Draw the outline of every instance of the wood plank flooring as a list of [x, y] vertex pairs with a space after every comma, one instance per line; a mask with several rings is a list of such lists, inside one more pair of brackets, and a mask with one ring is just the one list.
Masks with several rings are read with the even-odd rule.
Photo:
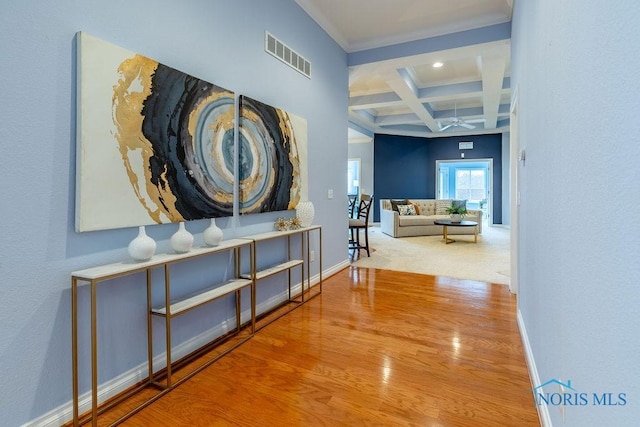
[[[516, 322], [515, 297], [502, 285], [383, 270], [359, 268], [352, 266], [325, 280], [322, 294], [258, 332], [252, 339], [124, 422], [124, 426], [523, 426], [539, 426]], [[100, 417], [100, 425], [117, 415], [117, 409]]]

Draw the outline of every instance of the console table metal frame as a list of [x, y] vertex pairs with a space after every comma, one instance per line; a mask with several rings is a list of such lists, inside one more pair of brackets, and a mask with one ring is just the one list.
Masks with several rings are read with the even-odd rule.
[[[90, 419], [93, 426], [97, 425], [98, 415], [112, 408], [146, 387], [153, 386], [160, 388], [158, 393], [116, 420], [112, 425], [117, 425], [195, 375], [251, 338], [256, 333], [256, 281], [280, 272], [288, 271], [288, 300], [283, 303], [295, 303], [294, 307], [259, 327], [263, 327], [309, 300], [321, 294], [322, 290], [322, 226], [311, 226], [295, 230], [272, 232], [223, 241], [219, 246], [195, 248], [184, 254], [157, 254], [150, 261], [138, 262], [130, 261], [100, 266], [71, 272], [72, 325], [72, 362], [73, 426]], [[98, 408], [97, 309], [97, 285], [102, 281], [146, 271], [147, 299], [148, 362], [149, 370], [148, 376], [144, 381]], [[171, 321], [174, 317], [224, 296], [235, 294], [236, 328], [225, 338], [238, 334], [243, 327], [240, 317], [241, 290], [248, 286], [251, 290], [251, 318], [248, 324], [250, 329], [249, 334], [213, 358], [178, 380], [172, 382], [171, 335]], [[221, 252], [233, 250], [234, 258], [235, 279], [204, 290], [198, 295], [171, 303], [170, 280], [169, 268], [171, 264]], [[81, 419], [79, 412], [78, 331], [78, 292], [79, 282], [87, 282], [90, 286], [91, 379], [91, 412]], [[153, 315], [165, 317], [165, 337], [167, 350], [166, 385], [157, 382], [153, 370], [152, 320]], [[287, 262], [258, 271], [256, 266], [257, 252], [257, 242], [287, 237]], [[318, 291], [311, 295], [310, 261], [310, 231], [317, 231], [319, 238], [319, 276]], [[164, 267], [165, 289], [165, 306], [153, 308], [151, 303], [152, 285], [152, 270], [158, 267]], [[301, 293], [291, 296], [291, 269], [301, 265]], [[301, 259], [291, 259], [291, 237], [297, 234], [301, 235]], [[242, 248], [249, 246], [250, 266], [249, 273], [243, 273], [241, 263]], [[216, 342], [215, 340], [194, 351], [194, 353]], [[307, 287], [305, 291], [305, 263]]]
[[[256, 330], [259, 330], [276, 320], [307, 301], [321, 294], [322, 290], [322, 231], [321, 226], [311, 226], [294, 230], [270, 232], [249, 236], [254, 241], [252, 259], [257, 266], [258, 260], [258, 244], [267, 241], [275, 239], [280, 239], [286, 236], [287, 240], [287, 260], [279, 264], [267, 267], [260, 270], [252, 269], [252, 275], [246, 274], [240, 276], [246, 278], [251, 278], [254, 283], [254, 292], [257, 287], [260, 280], [281, 272], [287, 271], [288, 275], [288, 299], [281, 305], [291, 304], [289, 310], [284, 311], [267, 321], [259, 323]], [[319, 240], [319, 278], [318, 289], [315, 293], [311, 293], [311, 283], [310, 270], [311, 256], [310, 231], [317, 231]], [[291, 270], [297, 266], [301, 266], [301, 289], [299, 294], [292, 295], [291, 279], [292, 277]], [[294, 259], [291, 247], [291, 237], [299, 234], [301, 237], [300, 259]], [[305, 291], [305, 265], [306, 267], [306, 279], [307, 287]], [[271, 309], [270, 312], [277, 310], [278, 307]]]

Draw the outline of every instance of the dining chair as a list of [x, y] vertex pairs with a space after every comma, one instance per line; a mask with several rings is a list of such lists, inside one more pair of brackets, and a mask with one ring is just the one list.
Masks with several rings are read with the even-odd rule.
[[356, 210], [357, 198], [357, 194], [348, 194], [349, 202], [348, 212], [350, 220], [352, 217], [353, 219]]
[[[370, 251], [368, 239], [368, 227], [371, 208], [373, 204], [373, 195], [362, 194], [360, 200], [357, 213], [355, 218], [349, 218], [349, 250], [353, 251], [352, 256], [355, 256], [356, 250], [359, 254], [360, 249], [365, 249], [370, 258]], [[364, 245], [360, 243], [360, 231], [364, 231]]]

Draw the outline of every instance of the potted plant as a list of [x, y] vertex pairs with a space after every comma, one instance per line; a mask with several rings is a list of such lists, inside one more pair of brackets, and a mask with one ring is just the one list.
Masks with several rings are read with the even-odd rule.
[[461, 222], [465, 215], [468, 213], [466, 207], [458, 205], [453, 205], [447, 208], [446, 207], [446, 211], [451, 217], [451, 221], [454, 222]]

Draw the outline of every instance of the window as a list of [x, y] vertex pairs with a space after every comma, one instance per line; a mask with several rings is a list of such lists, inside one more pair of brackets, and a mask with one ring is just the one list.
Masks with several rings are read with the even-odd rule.
[[456, 169], [455, 190], [455, 198], [459, 200], [478, 201], [482, 200], [486, 198], [486, 175], [484, 169]]

